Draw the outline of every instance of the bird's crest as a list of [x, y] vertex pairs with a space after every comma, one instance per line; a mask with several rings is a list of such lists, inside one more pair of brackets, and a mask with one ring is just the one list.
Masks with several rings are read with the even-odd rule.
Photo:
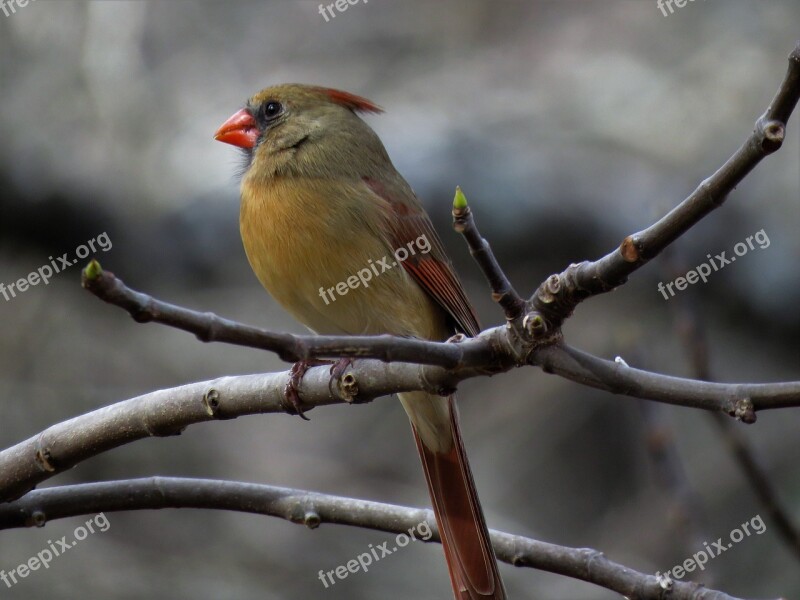
[[322, 88], [321, 91], [333, 102], [349, 109], [355, 112], [363, 112], [380, 113], [384, 112], [382, 108], [369, 100], [360, 96], [343, 91], [330, 88]]

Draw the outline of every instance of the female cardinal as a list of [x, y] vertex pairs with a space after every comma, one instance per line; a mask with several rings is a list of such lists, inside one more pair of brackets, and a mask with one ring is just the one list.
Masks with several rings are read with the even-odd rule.
[[[479, 331], [477, 319], [429, 218], [415, 194], [395, 168], [377, 134], [357, 115], [363, 112], [379, 113], [383, 110], [365, 98], [334, 89], [298, 84], [271, 86], [256, 94], [216, 132], [215, 139], [245, 149], [247, 160], [241, 187], [240, 231], [250, 265], [266, 290], [299, 321], [318, 334], [391, 334], [443, 341], [458, 330], [474, 337]], [[502, 599], [506, 597], [461, 438], [454, 396], [443, 397], [421, 392], [398, 394], [411, 422], [433, 504], [456, 599]], [[367, 281], [364, 271], [376, 274]]]

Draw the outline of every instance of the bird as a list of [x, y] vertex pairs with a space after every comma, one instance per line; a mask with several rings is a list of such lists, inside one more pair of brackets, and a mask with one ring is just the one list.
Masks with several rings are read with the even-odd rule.
[[[242, 149], [245, 158], [241, 174], [240, 232], [246, 256], [258, 280], [274, 299], [313, 333], [327, 335], [394, 335], [442, 342], [457, 333], [475, 337], [480, 331], [477, 317], [426, 211], [408, 183], [395, 168], [380, 138], [361, 116], [383, 112], [382, 108], [364, 97], [333, 88], [303, 84], [281, 84], [265, 88], [254, 95], [215, 131], [215, 139]], [[422, 391], [397, 394], [411, 423], [440, 534], [456, 600], [503, 599], [507, 597], [469, 465], [459, 425], [455, 395], [441, 396]], [[298, 384], [309, 364], [299, 363], [292, 368], [293, 381]], [[293, 385], [287, 390], [298, 413], [302, 415], [302, 404]]]

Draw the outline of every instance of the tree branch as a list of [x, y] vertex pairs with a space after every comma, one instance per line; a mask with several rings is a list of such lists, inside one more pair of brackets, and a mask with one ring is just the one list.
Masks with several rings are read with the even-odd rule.
[[[705, 540], [709, 539], [706, 528], [706, 517], [702, 499], [691, 484], [680, 456], [673, 431], [666, 418], [666, 408], [660, 404], [640, 400], [641, 421], [647, 453], [653, 468], [657, 487], [669, 500], [669, 511], [672, 522], [685, 533], [686, 543], [682, 547], [700, 548]], [[705, 582], [710, 583], [713, 579], [713, 565], [707, 565], [704, 572]], [[722, 419], [729, 420], [719, 413], [713, 413]]]
[[[766, 511], [779, 536], [796, 558], [800, 559], [800, 529], [795, 525], [776, 488], [749, 440], [739, 428], [719, 413], [710, 413], [724, 443], [728, 448], [753, 492]], [[711, 380], [711, 370], [709, 358], [709, 351], [704, 329], [695, 306], [689, 302], [690, 296], [685, 296], [676, 306], [678, 310], [676, 317], [678, 334], [690, 357], [690, 362], [694, 376], [701, 380]]]
[[[125, 444], [144, 438], [177, 435], [189, 425], [205, 421], [230, 419], [249, 414], [286, 412], [294, 415], [294, 409], [287, 401], [283, 391], [291, 375], [286, 371], [279, 373], [226, 377], [153, 392], [107, 406], [52, 426], [34, 436], [0, 452], [0, 501], [12, 500], [26, 493], [39, 483], [92, 457]], [[353, 401], [364, 402], [375, 397], [408, 390], [440, 391], [457, 383], [449, 371], [436, 367], [368, 360], [359, 362], [333, 386], [328, 367], [316, 367], [308, 370], [299, 388], [305, 411], [317, 406]], [[462, 370], [459, 377], [467, 377], [468, 370]]]
[[676, 405], [726, 413], [746, 423], [755, 423], [757, 410], [776, 409], [800, 405], [800, 382], [787, 382], [764, 384], [731, 383], [727, 384], [693, 380], [653, 373], [632, 368], [625, 364], [605, 360], [563, 344], [544, 347], [536, 351], [534, 360], [545, 372], [553, 373], [585, 385], [614, 393]]
[[[293, 360], [336, 357], [373, 358], [397, 366], [383, 372], [399, 378], [395, 382], [385, 381], [369, 390], [358, 385], [352, 369], [338, 382], [337, 387], [358, 388], [358, 392], [346, 391], [323, 403], [328, 404], [343, 400], [370, 400], [380, 395], [419, 389], [446, 394], [454, 390], [459, 382], [475, 376], [502, 373], [525, 364], [536, 365], [570, 380], [615, 393], [672, 404], [723, 412], [749, 423], [755, 422], [755, 410], [800, 406], [800, 382], [785, 382], [768, 384], [734, 384], [712, 383], [662, 375], [622, 366], [559, 343], [537, 346], [535, 340], [509, 334], [509, 327], [503, 326], [488, 329], [475, 338], [461, 341], [433, 342], [388, 335], [374, 336], [302, 336], [285, 333], [274, 333], [222, 318], [210, 312], [202, 313], [163, 302], [128, 287], [110, 272], [102, 270], [95, 260], [83, 272], [84, 287], [105, 301], [124, 308], [139, 322], [153, 321], [193, 333], [201, 340], [221, 342], [273, 351], [280, 356], [289, 355]], [[309, 407], [318, 406], [320, 397], [318, 393], [309, 402]], [[364, 375], [375, 376], [377, 367], [372, 364]], [[417, 369], [414, 365], [433, 367]], [[410, 363], [403, 368], [401, 360]]]
[[[428, 541], [440, 542], [432, 511], [279, 487], [241, 482], [163, 477], [148, 478], [72, 485], [34, 491], [17, 501], [0, 506], [0, 529], [45, 525], [49, 521], [72, 516], [128, 510], [175, 508], [221, 509], [278, 517], [313, 529], [324, 523], [346, 525], [399, 534], [406, 533], [423, 521], [428, 523], [434, 535]], [[518, 567], [529, 567], [563, 575], [598, 585], [628, 597], [643, 600], [662, 600], [666, 593], [656, 576], [640, 573], [610, 560], [597, 550], [569, 548], [492, 530], [490, 534], [498, 559]], [[722, 592], [707, 589], [699, 584], [674, 581], [668, 595], [673, 600], [738, 600]]]
[[573, 264], [559, 274], [553, 275], [540, 285], [529, 302], [545, 319], [549, 328], [559, 328], [580, 302], [592, 296], [610, 291], [626, 282], [628, 276], [643, 266], [713, 210], [722, 206], [728, 195], [761, 160], [781, 147], [785, 134], [786, 124], [800, 97], [800, 42], [789, 56], [789, 66], [785, 77], [767, 110], [756, 122], [754, 131], [734, 154], [712, 175], [701, 183], [687, 198], [661, 219], [644, 230], [627, 236], [617, 248], [598, 260]]
[[319, 358], [374, 358], [389, 362], [413, 362], [419, 364], [429, 364], [449, 368], [490, 364], [495, 357], [491, 345], [484, 341], [466, 340], [460, 343], [442, 343], [389, 335], [371, 336], [335, 336], [299, 335], [272, 332], [226, 319], [209, 312], [198, 312], [158, 300], [128, 287], [110, 271], [105, 271], [96, 260], [92, 260], [82, 272], [82, 286], [100, 299], [124, 309], [139, 323], [155, 322], [192, 333], [202, 342], [220, 342], [275, 352], [283, 361], [294, 362]]
[[475, 223], [474, 218], [463, 193], [459, 187], [456, 191], [453, 207], [454, 229], [463, 235], [468, 245], [471, 254], [482, 270], [492, 290], [492, 299], [500, 305], [504, 312], [507, 321], [512, 322], [520, 318], [526, 311], [525, 303], [513, 287], [495, 257], [488, 242], [481, 235]]
[[[800, 382], [765, 384], [715, 384], [650, 373], [600, 359], [562, 344], [560, 326], [582, 300], [618, 287], [633, 273], [725, 201], [729, 193], [764, 157], [779, 149], [784, 139], [786, 123], [800, 96], [800, 43], [790, 56], [789, 70], [769, 108], [757, 122], [753, 133], [727, 162], [666, 216], [646, 229], [625, 238], [619, 248], [596, 261], [573, 265], [542, 283], [527, 304], [519, 297], [478, 231], [466, 203], [454, 205], [455, 226], [464, 235], [507, 318], [507, 325], [487, 330], [472, 340], [441, 343], [386, 336], [298, 336], [270, 332], [168, 304], [134, 291], [92, 261], [84, 272], [83, 285], [103, 300], [124, 308], [139, 322], [154, 321], [194, 333], [202, 341], [219, 341], [272, 351], [286, 361], [341, 357], [364, 358], [334, 381], [326, 368], [309, 369], [300, 385], [301, 402], [308, 407], [365, 400], [395, 392], [424, 390], [439, 394], [449, 394], [463, 379], [506, 371], [529, 363], [579, 383], [619, 394], [726, 413], [748, 423], [756, 420], [756, 410], [800, 406]], [[289, 376], [285, 373], [231, 377], [158, 391], [100, 409], [56, 425], [0, 453], [0, 500], [16, 499], [42, 481], [94, 455], [144, 437], [174, 435], [192, 423], [264, 412], [295, 412], [286, 402], [283, 391]], [[0, 509], [0, 518], [14, 519], [13, 509], [39, 502], [40, 510], [29, 506], [31, 523], [42, 523], [60, 510], [86, 510], [86, 506], [69, 499], [70, 490], [88, 494], [84, 502], [105, 500], [130, 509], [138, 501], [143, 507], [196, 506], [263, 512], [264, 487], [230, 490], [227, 483], [156, 479], [68, 487], [63, 505], [44, 506], [50, 497], [58, 499], [59, 489], [33, 492], [21, 500]], [[532, 566], [590, 581], [634, 598], [661, 598], [666, 594], [659, 581], [611, 562], [595, 551], [563, 548], [515, 536], [492, 533], [500, 557], [519, 566]], [[315, 526], [324, 520], [398, 532], [396, 521], [381, 528], [373, 513], [386, 517], [387, 506], [272, 487], [275, 509], [294, 511], [275, 515]], [[668, 593], [671, 598], [731, 599], [723, 593], [706, 590], [695, 584], [676, 583]], [[418, 521], [421, 511], [392, 507], [401, 517]], [[336, 511], [336, 502], [346, 502], [346, 510]]]
[[[0, 452], [0, 501], [13, 500], [28, 492], [39, 483], [96, 455], [143, 438], [176, 435], [191, 424], [218, 419], [230, 419], [249, 414], [285, 412], [294, 415], [294, 408], [287, 404], [284, 390], [290, 376], [288, 371], [268, 374], [226, 377], [153, 392], [101, 408], [52, 426], [32, 437]], [[551, 346], [541, 350], [536, 356], [544, 370], [603, 390], [672, 404], [725, 412], [749, 422], [755, 419], [754, 410], [800, 405], [800, 382], [769, 384], [726, 384], [701, 382], [644, 372], [601, 359], [565, 346]], [[328, 366], [309, 368], [301, 383], [299, 390], [304, 410], [331, 404], [369, 401], [377, 397], [405, 391], [422, 390], [440, 394], [450, 393], [462, 380], [486, 374], [485, 368], [475, 367], [450, 370], [437, 366], [362, 360], [351, 366], [342, 378], [332, 381]]]

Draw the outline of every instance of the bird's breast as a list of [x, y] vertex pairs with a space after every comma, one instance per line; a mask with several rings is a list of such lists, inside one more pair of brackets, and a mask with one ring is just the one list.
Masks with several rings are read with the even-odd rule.
[[399, 264], [385, 234], [386, 210], [360, 181], [353, 183], [321, 179], [277, 178], [255, 181], [243, 180], [240, 228], [244, 247], [253, 271], [267, 291], [299, 321], [320, 334], [369, 334], [390, 333], [436, 339], [445, 336], [441, 311]]

